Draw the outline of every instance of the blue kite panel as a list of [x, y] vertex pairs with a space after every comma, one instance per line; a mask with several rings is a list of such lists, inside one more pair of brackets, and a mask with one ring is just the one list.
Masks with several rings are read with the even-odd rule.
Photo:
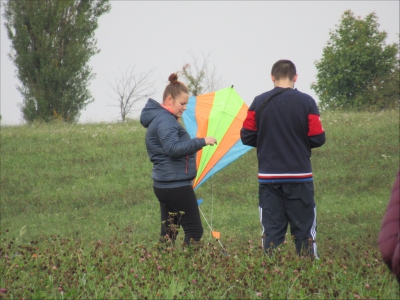
[[198, 184], [195, 189], [196, 189], [204, 183], [210, 177], [227, 166], [228, 165], [250, 150], [252, 147], [244, 145], [243, 144], [241, 140], [239, 140], [215, 165], [207, 174]]
[[185, 127], [189, 134], [191, 138], [195, 138], [197, 133], [197, 128], [198, 128], [196, 120], [196, 113], [195, 109], [196, 105], [196, 98], [195, 96], [191, 96], [188, 101], [187, 108], [184, 112], [182, 116], [182, 117]]

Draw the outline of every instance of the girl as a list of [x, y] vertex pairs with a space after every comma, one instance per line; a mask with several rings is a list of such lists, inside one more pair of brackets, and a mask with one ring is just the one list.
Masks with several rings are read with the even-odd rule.
[[187, 88], [183, 83], [178, 81], [178, 76], [174, 73], [169, 76], [169, 83], [165, 89], [163, 96], [163, 101], [161, 105], [153, 99], [149, 99], [141, 113], [140, 122], [147, 129], [146, 136], [146, 146], [149, 158], [153, 164], [152, 176], [154, 192], [160, 204], [161, 220], [161, 241], [176, 240], [177, 233], [176, 228], [182, 226], [185, 234], [184, 242], [189, 244], [191, 240], [198, 241], [202, 238], [203, 231], [197, 201], [192, 185], [192, 181], [196, 176], [196, 152], [206, 145], [214, 146], [217, 142], [214, 137], [195, 138], [191, 139], [188, 133], [178, 120], [186, 109], [189, 97]]

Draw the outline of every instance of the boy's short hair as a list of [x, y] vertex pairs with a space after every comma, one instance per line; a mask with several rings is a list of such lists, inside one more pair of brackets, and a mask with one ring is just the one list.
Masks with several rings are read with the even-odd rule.
[[297, 73], [296, 72], [296, 68], [294, 64], [294, 63], [289, 60], [279, 60], [272, 66], [271, 73], [274, 76], [275, 80], [279, 80], [285, 78], [289, 78], [292, 82], [294, 78], [294, 77]]

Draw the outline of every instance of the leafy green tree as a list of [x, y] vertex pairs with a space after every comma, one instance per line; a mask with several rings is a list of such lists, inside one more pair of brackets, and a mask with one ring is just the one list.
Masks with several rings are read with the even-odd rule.
[[202, 58], [201, 62], [192, 52], [191, 54], [192, 60], [192, 64], [187, 63], [183, 66], [182, 71], [183, 76], [188, 88], [190, 95], [196, 96], [205, 93], [212, 92], [216, 90], [221, 88], [222, 84], [221, 77], [218, 76], [215, 67], [211, 68], [210, 66], [209, 59], [210, 54], [206, 55], [202, 54]]
[[[351, 11], [347, 10], [343, 15], [340, 23], [335, 30], [330, 32], [330, 39], [324, 48], [321, 60], [314, 62], [317, 69], [317, 81], [310, 86], [319, 97], [321, 108], [364, 109], [376, 106], [376, 100], [369, 97], [372, 90], [376, 91], [375, 95], [389, 86], [399, 86], [398, 67], [398, 44], [385, 45], [387, 33], [379, 30], [378, 18], [375, 13], [368, 14], [363, 21], [360, 17], [356, 18]], [[392, 106], [394, 98], [398, 97], [398, 92], [396, 96], [383, 98], [379, 106]]]
[[39, 120], [47, 122], [55, 118], [67, 121], [76, 121], [79, 117], [80, 111], [93, 100], [87, 84], [94, 77], [88, 64], [89, 59], [99, 51], [96, 47], [96, 41], [94, 33], [98, 26], [98, 18], [105, 13], [110, 11], [111, 7], [109, 0], [42, 0], [38, 1], [26, 0], [8, 0], [5, 4], [5, 26], [13, 48], [10, 55], [17, 69], [17, 75], [22, 85], [18, 87], [23, 97], [21, 108], [24, 119], [28, 122]]
[[400, 103], [400, 75], [399, 60], [394, 70], [378, 78], [373, 79], [367, 87], [365, 91], [360, 96], [366, 105], [365, 107], [369, 109], [375, 110], [390, 109], [398, 108]]

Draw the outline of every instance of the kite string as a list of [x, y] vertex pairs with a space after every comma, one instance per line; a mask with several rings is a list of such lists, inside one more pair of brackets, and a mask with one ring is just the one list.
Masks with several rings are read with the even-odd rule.
[[[211, 230], [212, 231], [213, 213], [213, 174], [211, 177], [212, 184], [211, 182], [211, 194], [212, 198], [211, 215], [211, 226], [209, 226]], [[232, 85], [229, 91], [229, 93], [226, 99], [221, 115], [223, 115], [225, 111], [228, 101], [231, 95], [233, 89], [233, 85]], [[222, 116], [221, 116], [218, 121], [216, 129], [213, 136], [215, 137], [217, 134], [218, 133], [221, 122]], [[209, 156], [210, 151], [207, 151], [207, 156], [205, 161], [207, 161]], [[212, 232], [210, 232], [210, 239], [211, 237]]]
[[[212, 228], [208, 222], [205, 216], [200, 207], [199, 205], [199, 209], [203, 217], [211, 231], [212, 231]], [[225, 250], [225, 249], [223, 245], [219, 239], [217, 239], [217, 240], [221, 247]]]
[[[211, 177], [211, 198], [212, 202], [211, 209], [211, 228], [214, 228], [212, 227], [213, 221], [213, 174]], [[212, 232], [209, 233], [212, 234]], [[211, 234], [210, 237], [211, 239]]]
[[199, 205], [199, 209], [203, 217], [207, 224], [210, 229], [211, 232], [212, 230], [212, 228], [208, 222], [205, 216], [200, 207]]

